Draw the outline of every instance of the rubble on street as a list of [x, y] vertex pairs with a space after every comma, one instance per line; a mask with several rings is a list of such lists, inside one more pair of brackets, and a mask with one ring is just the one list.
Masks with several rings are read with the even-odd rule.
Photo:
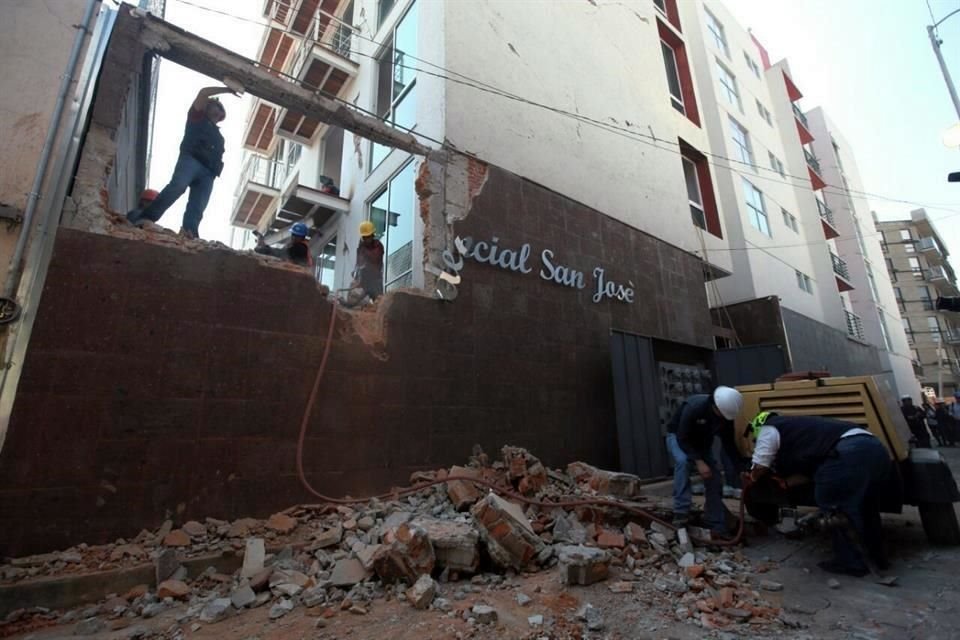
[[[211, 518], [174, 523], [105, 545], [79, 545], [63, 551], [9, 560], [0, 567], [0, 585], [26, 584], [33, 580], [133, 568], [152, 562], [157, 580], [120, 594], [103, 594], [100, 603], [61, 612], [36, 607], [10, 612], [0, 626], [0, 638], [21, 629], [70, 624], [77, 635], [127, 627], [142, 631], [137, 625], [177, 606], [183, 609], [163, 637], [182, 637], [188, 630], [217, 624], [248, 609], [265, 607], [270, 620], [279, 620], [300, 607], [320, 621], [343, 615], [365, 615], [381, 601], [396, 600], [415, 610], [433, 610], [462, 621], [475, 631], [499, 625], [498, 611], [481, 597], [490, 590], [513, 590], [534, 637], [577, 637], [603, 628], [603, 612], [589, 604], [576, 616], [538, 609], [523, 587], [528, 575], [549, 575], [571, 592], [597, 584], [616, 597], [645, 602], [669, 619], [705, 629], [782, 630], [787, 625], [778, 604], [769, 598], [784, 587], [762, 577], [768, 566], [753, 566], [739, 552], [681, 545], [673, 528], [649, 522], [609, 506], [588, 504], [591, 498], [639, 500], [640, 480], [577, 463], [565, 471], [549, 470], [526, 450], [505, 446], [502, 461], [490, 463], [486, 456], [474, 456], [469, 466], [414, 474], [412, 482], [439, 481], [405, 498], [346, 506], [304, 505], [261, 519], [245, 518], [231, 522]], [[447, 477], [477, 477], [545, 504], [563, 499], [587, 503], [573, 507], [524, 504], [462, 480], [444, 481]], [[223, 556], [235, 558], [236, 571], [222, 574], [213, 566], [191, 577], [184, 564]]]

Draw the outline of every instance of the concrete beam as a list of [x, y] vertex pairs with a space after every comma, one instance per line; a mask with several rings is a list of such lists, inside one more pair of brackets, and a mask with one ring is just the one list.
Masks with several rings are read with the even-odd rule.
[[[377, 118], [360, 113], [341, 103], [314, 92], [287, 78], [274, 75], [254, 61], [206, 40], [152, 15], [137, 11], [132, 14], [139, 17], [140, 28], [139, 37], [144, 46], [169, 60], [218, 80], [229, 77], [242, 83], [246, 92], [279, 106], [293, 110], [346, 130], [380, 144], [403, 150], [413, 154], [426, 156], [432, 149], [419, 143], [413, 135], [391, 127]], [[124, 3], [121, 11], [129, 11], [134, 8]]]

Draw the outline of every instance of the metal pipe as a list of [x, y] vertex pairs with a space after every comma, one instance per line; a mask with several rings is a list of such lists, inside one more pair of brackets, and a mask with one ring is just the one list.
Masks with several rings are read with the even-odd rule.
[[[948, 69], [942, 55], [940, 46], [940, 42], [935, 32], [935, 26], [927, 26], [928, 34], [936, 57], [957, 115], [960, 117], [960, 98], [954, 85]], [[954, 14], [950, 13], [947, 17]]]
[[65, 73], [62, 77], [49, 128], [38, 160], [36, 174], [28, 196], [21, 229], [2, 296], [11, 301], [18, 287], [23, 271], [23, 256], [40, 196], [40, 191], [45, 180], [53, 147], [60, 130], [60, 123], [67, 98], [78, 66], [83, 45], [87, 35], [91, 32], [90, 23], [101, 0], [88, 0], [84, 15], [76, 34], [68, 60]]

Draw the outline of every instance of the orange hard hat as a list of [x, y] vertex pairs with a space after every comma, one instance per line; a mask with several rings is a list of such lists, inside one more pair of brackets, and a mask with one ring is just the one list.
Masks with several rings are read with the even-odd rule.
[[140, 196], [140, 201], [154, 201], [159, 195], [159, 191], [152, 189], [145, 189]]

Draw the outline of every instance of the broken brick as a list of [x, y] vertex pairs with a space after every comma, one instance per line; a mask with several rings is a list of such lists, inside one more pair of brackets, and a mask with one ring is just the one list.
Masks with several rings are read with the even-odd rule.
[[705, 571], [705, 567], [702, 565], [694, 564], [686, 568], [686, 573], [688, 577], [696, 579], [703, 575]]
[[433, 547], [425, 530], [409, 523], [404, 523], [384, 537], [384, 544], [375, 557], [373, 562], [374, 570], [383, 581], [389, 583], [404, 579], [411, 585], [422, 575], [431, 573], [437, 562]]
[[414, 584], [406, 592], [407, 600], [417, 609], [426, 609], [432, 602], [436, 594], [436, 585], [434, 581], [430, 576], [425, 574], [420, 576]]
[[578, 545], [574, 546], [561, 546], [558, 551], [560, 577], [562, 584], [586, 586], [606, 579], [609, 574], [610, 555], [605, 550]]
[[191, 542], [189, 535], [180, 529], [176, 529], [167, 534], [163, 539], [163, 545], [170, 547], [183, 547], [190, 546]]
[[[468, 508], [481, 498], [483, 494], [476, 484], [465, 480], [447, 480], [446, 487], [448, 496], [457, 511], [463, 511]], [[450, 475], [474, 477], [479, 479], [480, 475], [478, 471], [470, 468], [455, 466], [450, 469]]]
[[298, 523], [296, 519], [281, 513], [277, 513], [272, 515], [271, 515], [266, 524], [267, 528], [281, 534], [287, 534], [291, 532], [297, 527]]
[[508, 446], [504, 446], [500, 452], [507, 467], [507, 477], [516, 488], [524, 495], [531, 495], [537, 493], [547, 484], [548, 478], [546, 469], [538, 459], [523, 448]]
[[178, 580], [168, 580], [159, 584], [157, 588], [157, 594], [158, 598], [163, 599], [169, 597], [180, 600], [185, 599], [190, 594], [191, 588], [183, 582]]
[[724, 587], [719, 590], [718, 601], [718, 605], [720, 609], [724, 609], [733, 608], [734, 604], [734, 590], [730, 587]]
[[499, 566], [520, 570], [528, 566], [543, 551], [544, 543], [533, 530], [528, 520], [519, 506], [490, 493], [470, 510], [473, 515], [491, 558]]
[[626, 538], [633, 544], [646, 544], [647, 542], [646, 532], [644, 528], [636, 523], [631, 522], [626, 525], [624, 530]]
[[584, 485], [596, 493], [610, 495], [623, 498], [630, 498], [637, 497], [641, 491], [642, 481], [639, 477], [629, 474], [599, 469], [583, 462], [574, 462], [567, 465], [567, 473], [579, 484]]
[[605, 529], [600, 532], [597, 538], [597, 545], [602, 548], [615, 548], [620, 549], [625, 546], [625, 540], [623, 534]]

